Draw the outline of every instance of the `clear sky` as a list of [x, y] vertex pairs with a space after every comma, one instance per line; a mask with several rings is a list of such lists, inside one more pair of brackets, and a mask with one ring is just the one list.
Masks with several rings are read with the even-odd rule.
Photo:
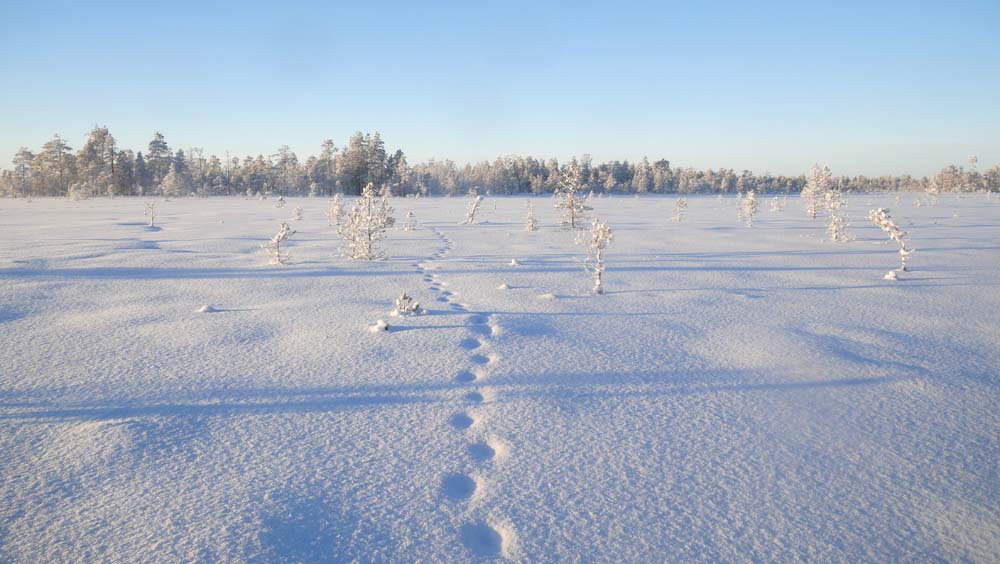
[[1000, 1], [814, 2], [454, 2], [61, 2], [1, 0], [0, 13], [0, 166], [6, 167], [19, 146], [36, 149], [58, 132], [77, 150], [92, 124], [108, 125], [122, 146], [144, 150], [154, 131], [162, 131], [173, 148], [200, 147], [213, 154], [269, 154], [285, 143], [302, 157], [317, 153], [323, 138], [342, 145], [354, 130], [380, 131], [389, 149], [402, 148], [413, 162], [433, 157], [468, 162], [509, 154], [564, 158], [588, 152], [596, 159], [668, 158], [674, 165], [798, 174], [814, 161], [828, 162], [837, 174], [930, 173], [977, 153], [982, 167], [1000, 164]]

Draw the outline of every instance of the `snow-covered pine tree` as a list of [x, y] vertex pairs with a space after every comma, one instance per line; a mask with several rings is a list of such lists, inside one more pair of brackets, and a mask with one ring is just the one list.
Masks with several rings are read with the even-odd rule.
[[781, 200], [776, 196], [772, 199], [771, 204], [770, 211], [775, 212], [781, 212], [783, 208]]
[[340, 226], [344, 213], [343, 198], [341, 194], [337, 193], [331, 201], [329, 207], [326, 212], [328, 219], [328, 224], [331, 226]]
[[271, 256], [270, 264], [275, 265], [280, 265], [287, 264], [290, 260], [290, 256], [281, 248], [281, 244], [297, 232], [290, 229], [287, 223], [281, 222], [278, 232], [275, 235], [268, 243], [260, 244], [261, 248]]
[[155, 227], [155, 208], [156, 204], [147, 202], [145, 205], [144, 215], [149, 217], [149, 222], [148, 227]]
[[465, 220], [459, 223], [461, 225], [471, 225], [476, 223], [475, 217], [483, 200], [483, 196], [476, 194], [470, 194], [470, 200], [467, 207], [467, 215]]
[[807, 184], [802, 190], [800, 195], [806, 202], [806, 213], [812, 219], [816, 218], [822, 206], [823, 196], [830, 188], [832, 174], [828, 166], [824, 166], [821, 170], [816, 163], [810, 168], [807, 178]]
[[275, 208], [280, 208], [286, 205], [286, 200], [282, 197], [284, 196], [279, 196], [276, 201], [275, 204]]
[[[914, 251], [906, 247], [906, 233], [896, 225], [887, 208], [871, 209], [868, 215], [868, 219], [875, 225], [884, 231], [898, 245], [901, 262], [901, 266], [898, 270], [903, 272], [907, 271], [907, 256]], [[895, 269], [883, 277], [888, 280], [896, 280], [897, 278]]]
[[685, 212], [688, 206], [688, 203], [686, 199], [680, 196], [676, 201], [673, 210], [673, 214], [672, 221], [679, 223], [683, 221], [685, 217]]
[[302, 214], [303, 210], [302, 210], [301, 206], [296, 206], [293, 210], [293, 219], [296, 220], [302, 220]]
[[345, 222], [338, 228], [338, 234], [345, 240], [345, 245], [342, 251], [344, 255], [352, 260], [376, 260], [386, 257], [385, 252], [379, 247], [379, 243], [384, 239], [386, 230], [394, 224], [395, 220], [392, 215], [393, 211], [388, 202], [388, 196], [377, 197], [373, 183], [368, 183], [363, 190], [362, 195], [356, 199], [355, 203]]
[[404, 231], [413, 231], [416, 225], [415, 218], [414, 214], [413, 214], [412, 210], [407, 212], [403, 228]]
[[838, 242], [846, 242], [852, 240], [846, 231], [846, 213], [845, 209], [846, 205], [841, 192], [838, 188], [832, 188], [824, 194], [824, 206], [828, 216], [827, 231], [831, 241]]
[[591, 231], [587, 234], [581, 233], [577, 236], [577, 243], [586, 249], [587, 255], [583, 262], [584, 269], [589, 273], [594, 283], [593, 291], [598, 294], [603, 294], [603, 274], [605, 270], [604, 251], [613, 239], [613, 234], [607, 223], [595, 218], [592, 223]]
[[759, 209], [755, 193], [752, 189], [746, 193], [746, 194], [743, 200], [742, 210], [742, 214], [746, 222], [746, 227], [752, 228], [754, 219]]
[[538, 231], [537, 221], [534, 215], [533, 204], [529, 201], [525, 201], [526, 210], [526, 214], [524, 228], [527, 231]]
[[578, 194], [582, 186], [582, 172], [574, 160], [567, 167], [560, 177], [560, 186], [555, 195], [558, 200], [554, 207], [562, 210], [562, 224], [570, 229], [575, 230], [582, 227], [581, 223], [586, 217], [586, 212], [592, 210]]

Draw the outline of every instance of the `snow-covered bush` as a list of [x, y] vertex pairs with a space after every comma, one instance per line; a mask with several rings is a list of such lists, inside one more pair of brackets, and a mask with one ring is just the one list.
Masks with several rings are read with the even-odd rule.
[[688, 206], [688, 203], [686, 199], [680, 196], [676, 201], [673, 210], [673, 214], [672, 221], [679, 223], [683, 221], [685, 217], [685, 212]]
[[331, 226], [339, 226], [342, 220], [344, 214], [343, 199], [341, 194], [337, 193], [331, 201], [330, 206], [327, 210], [326, 213], [328, 220], [328, 224]]
[[293, 211], [293, 219], [296, 220], [302, 220], [302, 209], [300, 206], [296, 206]]
[[775, 212], [781, 212], [783, 208], [781, 200], [776, 196], [771, 201], [770, 211]]
[[470, 194], [470, 200], [467, 209], [467, 215], [465, 220], [459, 223], [462, 225], [470, 225], [475, 224], [476, 220], [475, 217], [483, 200], [483, 196], [476, 194]]
[[594, 218], [589, 234], [578, 234], [577, 243], [586, 249], [587, 255], [583, 262], [584, 269], [589, 273], [594, 282], [593, 291], [598, 294], [603, 294], [603, 273], [605, 269], [604, 256], [604, 251], [613, 239], [613, 234], [607, 223]]
[[413, 231], [415, 227], [416, 223], [415, 221], [415, 217], [412, 211], [408, 211], [405, 217], [405, 221], [403, 227], [403, 231]]
[[144, 216], [149, 216], [149, 220], [148, 227], [155, 227], [155, 217], [156, 209], [155, 211], [156, 204], [147, 202], [145, 205]]
[[584, 203], [584, 199], [577, 195], [582, 186], [582, 174], [579, 167], [573, 162], [562, 175], [560, 181], [560, 187], [555, 194], [557, 201], [554, 208], [562, 210], [562, 224], [570, 229], [575, 230], [582, 227], [581, 223], [586, 217], [586, 212], [592, 209]]
[[296, 232], [290, 229], [287, 223], [282, 222], [279, 227], [278, 231], [268, 243], [261, 244], [261, 248], [267, 252], [271, 256], [270, 264], [278, 265], [287, 264], [290, 260], [290, 256], [281, 248], [281, 244], [295, 234]]
[[404, 292], [395, 301], [395, 310], [393, 311], [393, 315], [402, 316], [417, 315], [422, 312], [420, 304], [414, 300]]
[[752, 228], [754, 219], [758, 211], [758, 205], [755, 193], [753, 190], [747, 192], [742, 201], [742, 216], [745, 220], [747, 228]]
[[345, 222], [338, 228], [338, 233], [346, 243], [342, 251], [345, 256], [353, 260], [374, 260], [385, 258], [385, 253], [378, 244], [385, 238], [385, 231], [395, 223], [387, 196], [377, 196], [373, 184], [369, 183], [364, 189], [362, 194], [356, 201]]
[[808, 174], [806, 186], [801, 190], [801, 196], [806, 202], [806, 213], [812, 219], [816, 218], [822, 206], [823, 200], [823, 195], [830, 189], [832, 173], [827, 165], [820, 169], [818, 164], [814, 164], [810, 169]]
[[537, 221], [534, 215], [533, 204], [529, 201], [525, 201], [526, 210], [526, 214], [524, 228], [527, 231], [537, 231]]
[[[885, 208], [871, 209], [868, 215], [868, 219], [875, 225], [884, 231], [898, 245], [901, 264], [898, 270], [903, 272], [907, 271], [907, 256], [913, 251], [906, 246], [906, 233], [900, 228], [896, 224], [890, 215], [889, 210]], [[897, 277], [895, 271], [891, 271], [884, 278], [888, 280], [895, 280]]]
[[828, 216], [827, 231], [831, 241], [838, 242], [846, 242], [852, 240], [846, 231], [846, 204], [839, 189], [835, 188], [827, 191], [824, 195], [824, 206]]
[[283, 207], [286, 203], [285, 198], [284, 200], [283, 196], [279, 196], [276, 201], [275, 204], [275, 208], [279, 208]]

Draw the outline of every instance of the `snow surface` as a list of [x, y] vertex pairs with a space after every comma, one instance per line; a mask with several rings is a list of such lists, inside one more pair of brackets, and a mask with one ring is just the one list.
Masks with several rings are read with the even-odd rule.
[[[398, 218], [412, 210], [420, 220], [415, 231], [392, 230], [386, 242], [391, 259], [372, 263], [341, 260], [323, 199], [289, 199], [291, 206], [275, 209], [273, 200], [186, 199], [157, 203], [157, 228], [146, 228], [141, 199], [0, 201], [0, 562], [85, 562], [528, 561], [997, 561], [1000, 553], [1000, 224], [1000, 203], [980, 196], [943, 197], [939, 206], [896, 205], [892, 195], [849, 195], [850, 243], [824, 243], [824, 224], [808, 220], [795, 199], [781, 212], [762, 211], [751, 230], [738, 223], [734, 200], [691, 196], [684, 223], [669, 222], [675, 198], [599, 198], [589, 202], [616, 233], [607, 253], [606, 295], [594, 296], [572, 233], [560, 229], [550, 198], [533, 199], [540, 231], [523, 231], [524, 198], [503, 198], [480, 209], [480, 225], [461, 225], [466, 199], [395, 199]], [[913, 245], [911, 268], [892, 283], [881, 278], [898, 263], [897, 248], [863, 218], [868, 208], [888, 206]], [[287, 243], [293, 264], [271, 267], [258, 246], [272, 236], [282, 220], [299, 232]], [[394, 318], [389, 332], [368, 332], [404, 291], [425, 306], [425, 316]], [[304, 220], [291, 220], [293, 207], [302, 206]]]

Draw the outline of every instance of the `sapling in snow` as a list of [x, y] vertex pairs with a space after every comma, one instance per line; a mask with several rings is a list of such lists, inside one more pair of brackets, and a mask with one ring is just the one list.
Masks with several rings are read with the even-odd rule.
[[412, 211], [408, 211], [405, 217], [405, 220], [403, 228], [404, 231], [413, 231], [415, 227], [416, 223], [415, 221], [415, 217]]
[[302, 220], [302, 209], [300, 206], [296, 206], [293, 211], [293, 219], [296, 220]]
[[395, 223], [387, 196], [376, 196], [374, 185], [370, 182], [364, 189], [362, 194], [356, 201], [346, 220], [338, 230], [338, 234], [345, 240], [345, 245], [342, 251], [345, 256], [353, 260], [375, 260], [385, 258], [385, 253], [378, 244], [385, 238], [385, 231]]
[[845, 208], [846, 204], [839, 189], [830, 189], [824, 195], [824, 199], [825, 209], [828, 215], [828, 221], [827, 232], [831, 241], [838, 242], [846, 242], [851, 240], [851, 237], [847, 234], [846, 229], [847, 225]]
[[467, 215], [465, 220], [460, 223], [460, 225], [471, 225], [476, 223], [475, 217], [483, 200], [483, 196], [476, 194], [471, 194], [469, 203], [467, 209]]
[[588, 234], [580, 233], [577, 238], [577, 243], [586, 249], [587, 255], [583, 262], [584, 269], [589, 273], [594, 283], [593, 291], [598, 294], [603, 294], [603, 274], [605, 270], [604, 251], [613, 239], [613, 234], [607, 223], [595, 218], [592, 223], [592, 228]]
[[775, 196], [771, 202], [770, 211], [775, 212], [782, 212], [782, 203], [779, 198]]
[[280, 195], [276, 201], [275, 205], [276, 206], [274, 207], [279, 208], [283, 207], [286, 203], [285, 199], [281, 196]]
[[821, 170], [817, 163], [810, 168], [806, 186], [802, 189], [801, 196], [806, 202], [806, 213], [812, 219], [816, 218], [822, 206], [823, 196], [830, 188], [831, 180], [831, 172], [828, 166], [824, 166]]
[[287, 223], [282, 222], [279, 227], [278, 231], [272, 239], [267, 243], [260, 245], [262, 249], [269, 253], [271, 257], [270, 264], [277, 265], [281, 265], [286, 264], [290, 261], [290, 257], [285, 250], [282, 249], [281, 244], [297, 232], [290, 229]]
[[155, 212], [156, 203], [145, 203], [145, 208], [144, 215], [149, 217], [149, 222], [148, 227], [155, 227]]
[[574, 161], [562, 175], [560, 189], [554, 194], [558, 200], [554, 207], [562, 211], [562, 224], [570, 229], [575, 230], [582, 227], [581, 222], [586, 218], [586, 212], [593, 209], [585, 205], [584, 199], [577, 195], [582, 186], [582, 173]]
[[[884, 208], [869, 210], [868, 219], [875, 225], [884, 231], [898, 245], [901, 264], [898, 270], [902, 272], [907, 271], [907, 256], [913, 251], [906, 246], [906, 233], [900, 228], [896, 224], [890, 215], [888, 209]], [[897, 280], [896, 270], [892, 270], [883, 277], [888, 280]]]
[[751, 190], [746, 193], [742, 203], [742, 214], [746, 222], [747, 228], [752, 228], [754, 219], [758, 211], [758, 205], [755, 192]]
[[344, 213], [343, 199], [341, 194], [337, 193], [331, 201], [329, 207], [326, 212], [329, 226], [339, 226], [342, 220]]
[[688, 206], [688, 203], [686, 199], [682, 197], [677, 199], [673, 208], [673, 214], [672, 221], [679, 223], [683, 221], [685, 217], [685, 212]]
[[533, 205], [530, 201], [526, 201], [525, 205], [526, 207], [526, 212], [525, 223], [524, 227], [525, 231], [537, 231], [537, 221], [534, 215]]

